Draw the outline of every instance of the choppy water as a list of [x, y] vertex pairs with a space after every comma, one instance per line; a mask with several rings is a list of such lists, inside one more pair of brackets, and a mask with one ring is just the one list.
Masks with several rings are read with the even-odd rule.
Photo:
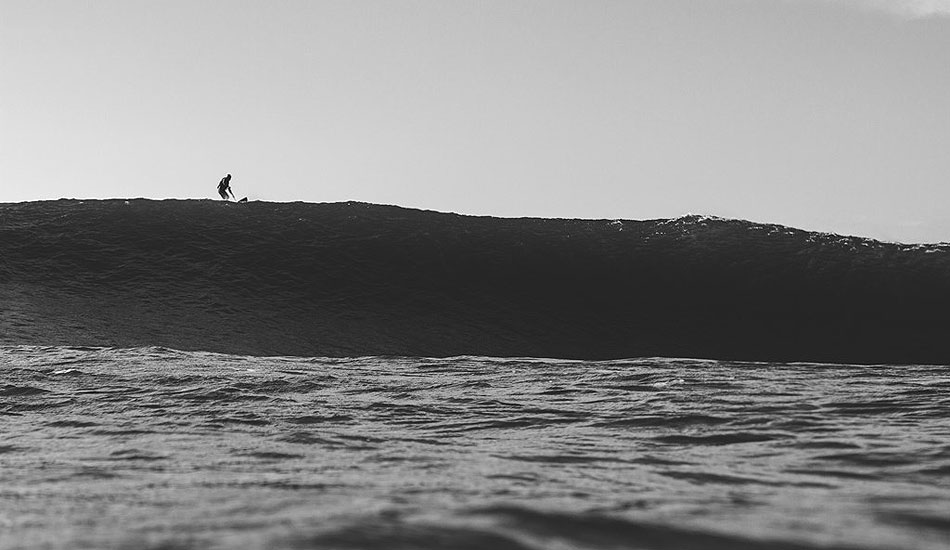
[[662, 359], [598, 362], [476, 358], [430, 359], [405, 358], [313, 359], [242, 357], [147, 348], [129, 350], [11, 347], [0, 349], [0, 548], [491, 548], [495, 549], [708, 548], [946, 548], [950, 543], [950, 368], [935, 366], [863, 366], [737, 363]]

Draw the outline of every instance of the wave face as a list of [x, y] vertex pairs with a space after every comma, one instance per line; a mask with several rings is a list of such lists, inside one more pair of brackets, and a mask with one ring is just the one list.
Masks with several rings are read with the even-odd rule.
[[153, 346], [257, 355], [345, 356], [378, 355], [429, 356], [480, 355], [600, 359], [651, 356], [874, 363], [950, 363], [950, 248], [946, 245], [902, 245], [701, 216], [652, 221], [515, 219], [464, 216], [359, 203], [320, 204], [137, 199], [93, 201], [68, 200], [0, 205], [0, 344]]
[[788, 364], [659, 359], [596, 362], [468, 357], [442, 359], [246, 357], [162, 349], [79, 349], [0, 346], [0, 419], [0, 549], [238, 549], [243, 550], [370, 549], [785, 550], [944, 550], [950, 546], [950, 447], [946, 438], [950, 405], [950, 381], [945, 367]]

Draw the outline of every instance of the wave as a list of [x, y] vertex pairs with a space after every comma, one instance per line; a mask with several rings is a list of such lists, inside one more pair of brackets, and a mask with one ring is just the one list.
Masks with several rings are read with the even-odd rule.
[[949, 363], [950, 244], [909, 245], [804, 231], [782, 226], [700, 216], [644, 221], [475, 217], [353, 202], [329, 204], [118, 199], [89, 201], [71, 200], [0, 204], [0, 344], [133, 347], [150, 346], [252, 355], [358, 356], [362, 355], [544, 357], [571, 359], [603, 359], [654, 356], [753, 360], [855, 363]]

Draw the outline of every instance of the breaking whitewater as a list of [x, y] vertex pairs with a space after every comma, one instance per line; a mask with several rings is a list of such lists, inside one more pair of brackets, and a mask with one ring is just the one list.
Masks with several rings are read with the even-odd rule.
[[297, 204], [116, 200], [0, 204], [0, 549], [18, 548], [270, 548], [702, 549], [945, 548], [950, 542], [950, 349], [950, 249], [945, 245], [902, 245], [715, 218], [640, 221], [477, 218], [365, 204]]

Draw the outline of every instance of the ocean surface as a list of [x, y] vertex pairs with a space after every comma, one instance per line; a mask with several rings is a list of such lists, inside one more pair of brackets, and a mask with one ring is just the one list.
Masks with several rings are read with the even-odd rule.
[[814, 548], [943, 549], [950, 547], [950, 368], [945, 366], [793, 364], [663, 359], [588, 361], [471, 357], [433, 359], [404, 357], [320, 358], [257, 357], [143, 347], [132, 349], [4, 346], [0, 356], [0, 549], [412, 549], [810, 549]]

